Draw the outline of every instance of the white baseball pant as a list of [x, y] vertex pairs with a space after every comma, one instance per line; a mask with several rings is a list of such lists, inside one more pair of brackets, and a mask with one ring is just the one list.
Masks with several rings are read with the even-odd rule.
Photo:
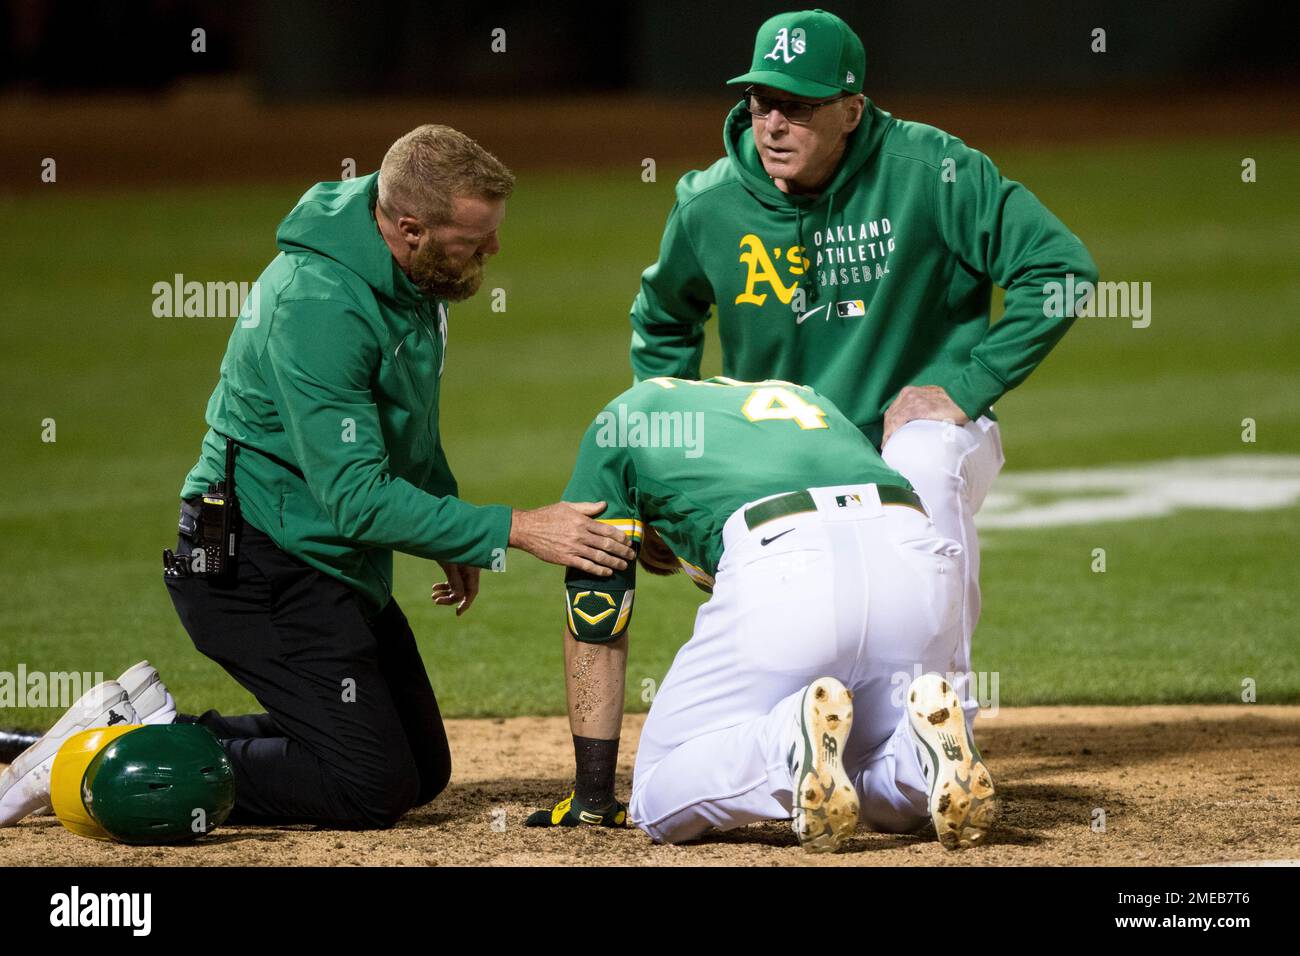
[[939, 534], [959, 542], [966, 556], [960, 644], [952, 661], [937, 670], [949, 677], [962, 701], [968, 725], [972, 725], [979, 708], [971, 662], [972, 637], [980, 616], [981, 598], [979, 582], [980, 550], [974, 518], [1005, 461], [997, 422], [985, 417], [961, 426], [926, 420], [911, 421], [895, 431], [881, 453], [885, 463], [908, 479], [925, 504]]
[[924, 671], [943, 671], [959, 646], [963, 571], [960, 545], [939, 535], [929, 517], [905, 505], [881, 505], [874, 484], [810, 489], [819, 510], [769, 521], [750, 531], [740, 508], [724, 525], [724, 549], [711, 599], [698, 611], [693, 637], [681, 648], [655, 697], [640, 738], [629, 811], [634, 822], [658, 842], [678, 842], [696, 837], [712, 826], [723, 829], [791, 815], [792, 783], [789, 761], [801, 693], [816, 677], [835, 676], [854, 691], [854, 719], [844, 763], [858, 790], [864, 823], [878, 829], [908, 831], [928, 821], [927, 792], [917, 756], [909, 738], [903, 698], [918, 663]]

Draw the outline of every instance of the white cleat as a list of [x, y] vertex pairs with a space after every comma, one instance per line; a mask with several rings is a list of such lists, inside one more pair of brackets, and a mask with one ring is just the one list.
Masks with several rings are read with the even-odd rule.
[[790, 758], [793, 782], [792, 828], [806, 852], [835, 852], [857, 826], [860, 804], [856, 791], [843, 766], [842, 760], [853, 719], [852, 693], [838, 679], [823, 676], [808, 686], [800, 704]]
[[[168, 724], [174, 721], [176, 714], [174, 699], [162, 682], [157, 670], [146, 660], [133, 665], [118, 678], [117, 682], [127, 694], [129, 702], [135, 711], [137, 724]], [[54, 809], [47, 803], [30, 811], [32, 816], [52, 815]]]
[[12, 825], [31, 813], [50, 804], [50, 772], [59, 748], [70, 737], [83, 730], [125, 723], [136, 723], [136, 713], [129, 701], [127, 692], [115, 681], [107, 681], [92, 688], [79, 698], [51, 729], [15, 759], [0, 776], [0, 827]]
[[137, 722], [143, 724], [168, 724], [174, 721], [176, 714], [176, 706], [173, 698], [161, 680], [157, 670], [146, 660], [133, 665], [118, 678], [117, 682], [127, 693], [130, 702], [137, 715]]
[[929, 787], [929, 810], [940, 844], [950, 851], [983, 845], [998, 816], [1000, 804], [991, 776], [969, 732], [958, 695], [944, 678], [936, 673], [918, 676], [910, 685], [907, 695], [907, 711], [910, 725]]

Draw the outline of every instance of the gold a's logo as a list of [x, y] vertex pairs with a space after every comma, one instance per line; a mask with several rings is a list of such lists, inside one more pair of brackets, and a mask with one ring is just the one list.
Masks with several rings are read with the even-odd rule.
[[[774, 260], [780, 261], [783, 250], [775, 246], [770, 257], [765, 246], [756, 234], [750, 233], [741, 238], [739, 245], [742, 251], [738, 260], [748, 268], [744, 291], [736, 297], [735, 304], [752, 304], [760, 307], [765, 303], [768, 293], [755, 291], [760, 284], [766, 283], [783, 304], [789, 304], [798, 285], [798, 278], [786, 285], [776, 267]], [[792, 246], [784, 250], [790, 276], [802, 276], [810, 264], [809, 260], [803, 255], [804, 247]]]

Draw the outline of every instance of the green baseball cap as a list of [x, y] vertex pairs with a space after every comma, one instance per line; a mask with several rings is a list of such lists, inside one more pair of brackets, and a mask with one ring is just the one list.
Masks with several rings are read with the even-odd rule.
[[758, 30], [750, 71], [727, 81], [727, 85], [759, 84], [800, 96], [818, 98], [831, 97], [844, 92], [862, 93], [865, 68], [865, 52], [862, 42], [845, 21], [826, 11], [816, 9], [779, 14], [767, 20]]

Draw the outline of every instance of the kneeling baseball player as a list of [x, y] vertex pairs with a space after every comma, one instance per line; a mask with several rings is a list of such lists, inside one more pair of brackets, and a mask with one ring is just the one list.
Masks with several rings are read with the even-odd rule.
[[[939, 534], [906, 479], [888, 467], [860, 430], [814, 389], [785, 382], [650, 378], [609, 403], [586, 432], [564, 500], [604, 500], [609, 504], [601, 519], [629, 535], [643, 567], [661, 575], [682, 569], [713, 597], [699, 609], [692, 638], [680, 649], [655, 698], [641, 734], [629, 808], [616, 801], [614, 783], [636, 565], [605, 579], [567, 572], [566, 683], [577, 767], [575, 791], [551, 810], [532, 814], [529, 826], [623, 825], [628, 816], [656, 842], [679, 842], [757, 821], [788, 818], [808, 851], [836, 850], [859, 823], [884, 832], [910, 832], [932, 820], [942, 846], [952, 849], [983, 843], [999, 811], [992, 779], [972, 739], [957, 693], [937, 672], [947, 666], [961, 637], [962, 548]], [[918, 667], [921, 673], [903, 693], [898, 676]]]

